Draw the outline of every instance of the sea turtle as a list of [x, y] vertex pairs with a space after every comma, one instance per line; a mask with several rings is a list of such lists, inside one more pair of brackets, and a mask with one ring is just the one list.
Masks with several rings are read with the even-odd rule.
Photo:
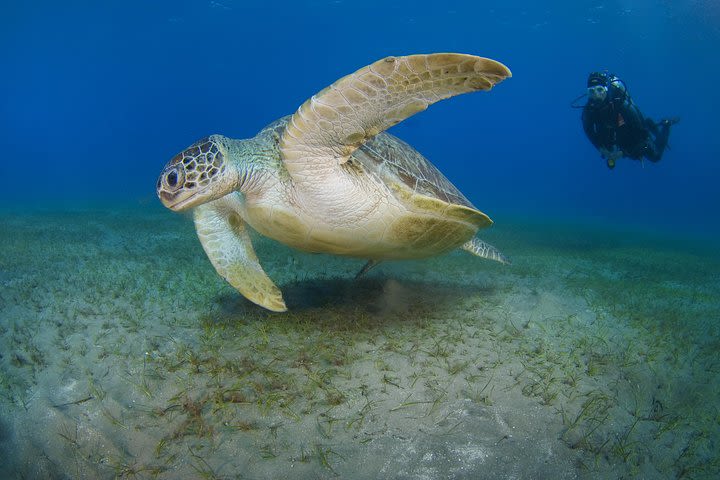
[[363, 271], [385, 259], [410, 259], [434, 256], [460, 247], [476, 255], [507, 263], [507, 259], [493, 247], [474, 237], [477, 231], [493, 222], [475, 207], [430, 162], [408, 144], [383, 131], [440, 100], [464, 93], [489, 89], [512, 74], [507, 67], [491, 59], [454, 53], [386, 57], [341, 79], [310, 98], [294, 114], [271, 123], [251, 139], [237, 140], [214, 134], [199, 141], [171, 159], [157, 181], [157, 193], [162, 203], [175, 212], [194, 208], [194, 222], [201, 244], [218, 273], [249, 300], [274, 312], [287, 310], [280, 290], [264, 272], [253, 249], [246, 224], [263, 235], [300, 250], [369, 259]]

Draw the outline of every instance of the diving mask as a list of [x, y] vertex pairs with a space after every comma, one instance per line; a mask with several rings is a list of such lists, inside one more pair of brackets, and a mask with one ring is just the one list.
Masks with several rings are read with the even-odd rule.
[[588, 87], [587, 92], [589, 100], [594, 103], [600, 103], [604, 101], [607, 97], [608, 91], [606, 86], [600, 85], [596, 85], [594, 86]]

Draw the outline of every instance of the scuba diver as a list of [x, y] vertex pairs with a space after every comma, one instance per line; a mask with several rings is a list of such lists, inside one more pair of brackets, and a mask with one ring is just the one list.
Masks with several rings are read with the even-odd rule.
[[[608, 168], [613, 169], [618, 158], [627, 157], [638, 160], [646, 158], [654, 163], [660, 160], [667, 145], [671, 126], [678, 122], [677, 118], [663, 119], [658, 123], [644, 117], [632, 100], [623, 81], [613, 74], [605, 72], [594, 72], [589, 75], [587, 82], [587, 103], [583, 106], [582, 117], [583, 128], [588, 138], [606, 161]], [[584, 95], [574, 101], [580, 100]]]

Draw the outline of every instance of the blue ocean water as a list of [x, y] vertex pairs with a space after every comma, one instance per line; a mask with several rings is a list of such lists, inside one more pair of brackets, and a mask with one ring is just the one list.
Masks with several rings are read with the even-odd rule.
[[[268, 122], [294, 111], [306, 98], [344, 75], [385, 56], [444, 51], [456, 51], [490, 57], [507, 64], [515, 76], [490, 92], [459, 97], [436, 105], [391, 130], [426, 155], [478, 206], [498, 222], [507, 214], [536, 219], [573, 219], [609, 225], [630, 225], [678, 234], [717, 233], [718, 179], [720, 151], [719, 89], [720, 61], [715, 50], [720, 41], [720, 5], [712, 0], [619, 0], [470, 2], [298, 1], [300, 2], [218, 1], [89, 2], [5, 2], [0, 9], [0, 91], [0, 147], [3, 157], [2, 207], [20, 211], [30, 204], [43, 208], [156, 201], [153, 186], [162, 167], [175, 153], [207, 134], [218, 133], [237, 138], [251, 137]], [[570, 109], [570, 100], [583, 93], [588, 72], [606, 68], [622, 77], [644, 113], [649, 117], [678, 116], [683, 120], [671, 131], [670, 148], [658, 165], [624, 160], [611, 172], [583, 135], [578, 110]]]

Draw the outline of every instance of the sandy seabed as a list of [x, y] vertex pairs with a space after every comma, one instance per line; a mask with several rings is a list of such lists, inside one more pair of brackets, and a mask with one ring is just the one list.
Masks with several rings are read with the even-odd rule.
[[360, 280], [352, 280], [363, 261], [300, 253], [258, 237], [255, 246], [267, 272], [283, 290], [290, 312], [270, 313], [246, 301], [215, 273], [196, 238], [190, 218], [151, 207], [131, 209], [0, 215], [0, 478], [47, 479], [345, 478], [352, 479], [429, 479], [718, 478], [720, 463], [720, 260], [711, 243], [589, 226], [503, 221], [482, 236], [512, 258], [513, 266], [499, 265], [459, 252], [428, 260], [382, 264]]

